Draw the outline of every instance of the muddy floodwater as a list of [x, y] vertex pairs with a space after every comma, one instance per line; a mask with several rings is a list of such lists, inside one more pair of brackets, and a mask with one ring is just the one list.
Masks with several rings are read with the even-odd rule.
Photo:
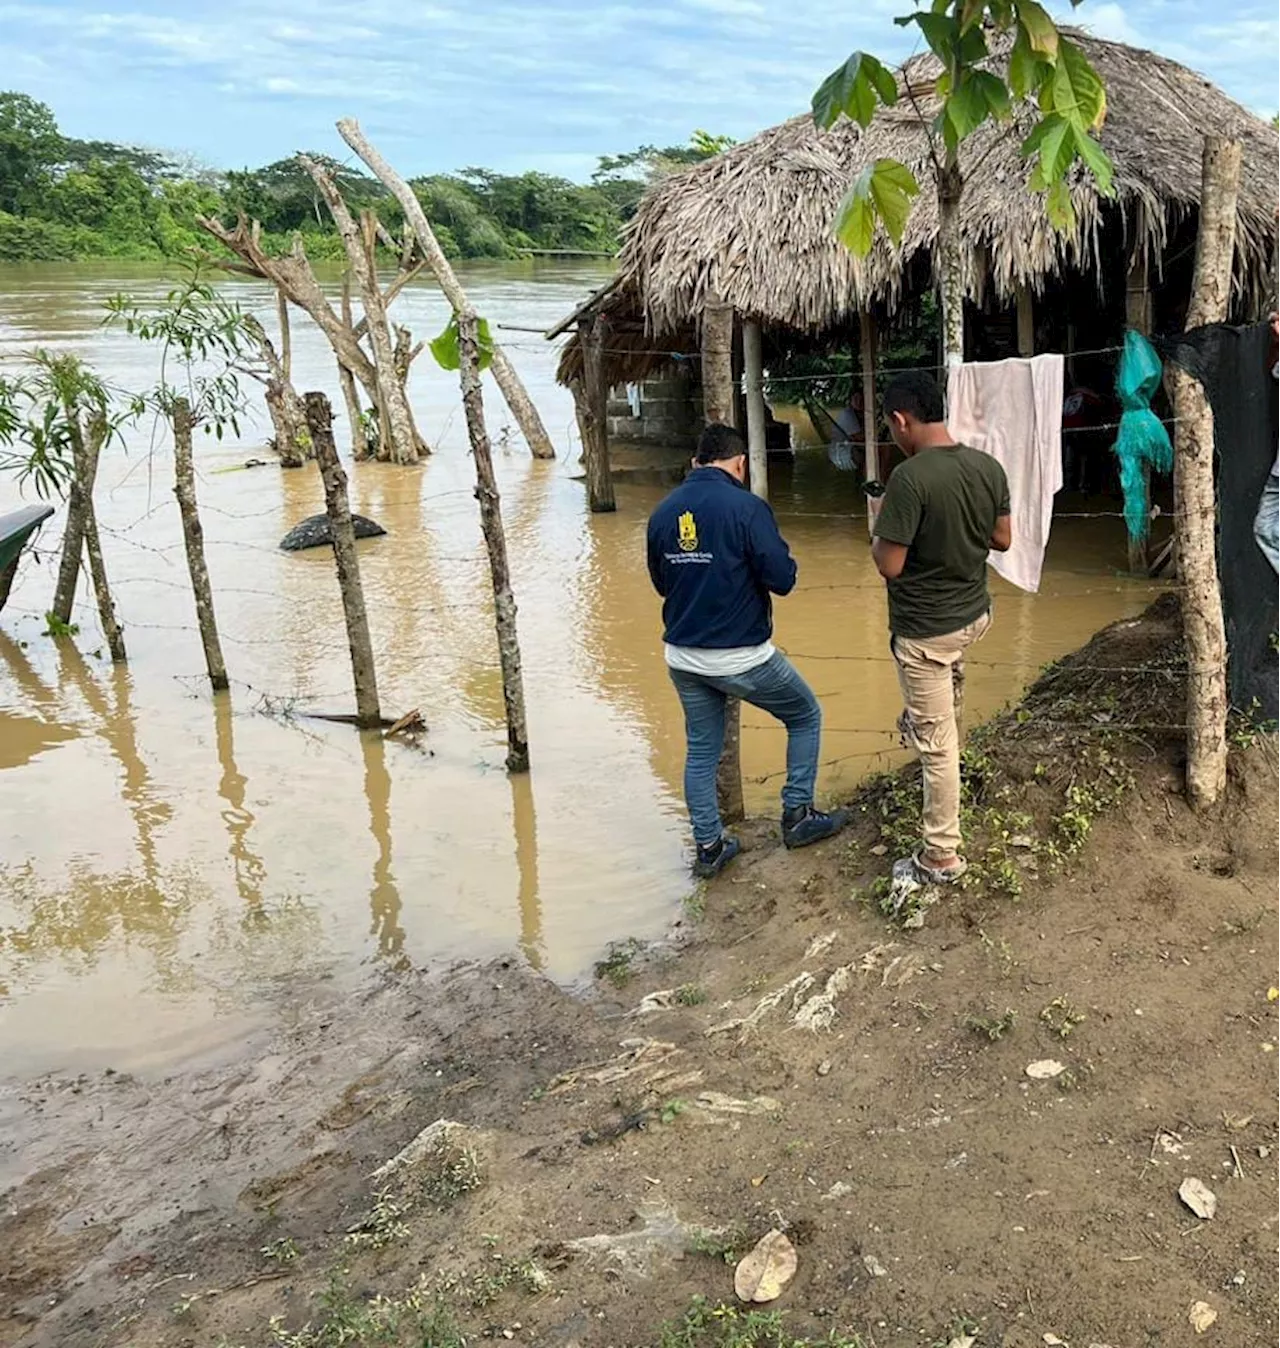
[[[198, 444], [199, 491], [232, 692], [212, 697], [203, 676], [165, 438], [145, 423], [104, 456], [97, 492], [106, 555], [129, 648], [128, 666], [110, 666], [82, 580], [74, 641], [44, 636], [61, 516], [40, 537], [41, 566], [27, 559], [0, 623], [0, 1059], [6, 1075], [101, 1069], [156, 1071], [233, 1050], [256, 1027], [289, 1019], [316, 989], [356, 989], [378, 965], [420, 968], [511, 953], [565, 985], [583, 979], [611, 939], [659, 937], [688, 889], [680, 714], [661, 661], [658, 607], [643, 564], [643, 524], [661, 488], [622, 485], [617, 515], [591, 517], [579, 482], [571, 398], [554, 383], [555, 348], [522, 328], [547, 329], [602, 277], [590, 266], [513, 264], [463, 272], [477, 306], [500, 330], [558, 446], [555, 463], [530, 461], [492, 384], [485, 385], [523, 642], [533, 772], [508, 779], [488, 579], [455, 380], [421, 357], [410, 385], [421, 429], [436, 452], [421, 468], [352, 467], [352, 506], [388, 530], [359, 546], [385, 713], [420, 710], [429, 730], [418, 749], [305, 716], [352, 709], [343, 625], [331, 552], [282, 553], [276, 544], [297, 521], [324, 508], [316, 471], [241, 466], [261, 451], [266, 419], [251, 417], [238, 442]], [[845, 791], [868, 772], [902, 761], [890, 729], [899, 709], [881, 586], [869, 561], [865, 515], [851, 479], [834, 471], [819, 448], [774, 472], [773, 501], [801, 566], [798, 592], [777, 605], [778, 639], [812, 683], [826, 710], [821, 792]], [[1027, 597], [996, 580], [996, 623], [971, 669], [969, 710], [977, 718], [1013, 698], [1043, 664], [1150, 601], [1152, 587], [1117, 575], [1126, 555], [1122, 522], [1102, 517], [1056, 523], [1041, 594]], [[100, 324], [104, 298], [121, 289], [157, 297], [172, 281], [155, 268], [38, 265], [0, 268], [0, 358], [39, 344], [75, 351], [120, 387], [142, 390], [157, 380], [158, 352]], [[774, 810], [785, 736], [749, 710], [743, 740], [750, 809]], [[295, 382], [341, 401], [327, 345], [302, 319], [294, 330]], [[397, 316], [420, 337], [436, 335], [448, 316], [438, 291], [424, 282], [397, 301]], [[272, 323], [266, 289], [245, 281], [226, 288]], [[0, 512], [20, 504], [13, 481], [0, 479]]]

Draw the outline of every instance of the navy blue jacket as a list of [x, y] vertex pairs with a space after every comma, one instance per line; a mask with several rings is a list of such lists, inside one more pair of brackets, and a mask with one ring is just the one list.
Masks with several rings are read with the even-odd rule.
[[663, 597], [664, 640], [671, 645], [716, 649], [758, 645], [772, 637], [771, 593], [786, 596], [794, 586], [798, 570], [768, 505], [719, 467], [699, 467], [655, 509], [648, 523], [647, 550], [649, 572], [656, 591]]

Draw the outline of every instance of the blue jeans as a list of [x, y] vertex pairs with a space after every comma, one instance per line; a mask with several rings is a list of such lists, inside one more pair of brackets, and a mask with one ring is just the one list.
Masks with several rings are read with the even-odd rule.
[[1280, 573], [1280, 479], [1277, 472], [1277, 466], [1273, 466], [1264, 488], [1255, 520], [1254, 531], [1255, 539], [1274, 570]]
[[705, 846], [715, 843], [724, 832], [717, 803], [716, 778], [725, 735], [726, 702], [732, 696], [771, 713], [787, 727], [787, 778], [781, 794], [784, 810], [806, 805], [813, 802], [820, 744], [821, 708], [806, 682], [785, 657], [776, 652], [769, 660], [745, 673], [726, 678], [711, 678], [675, 669], [668, 670], [685, 712], [687, 745], [684, 787], [696, 844]]

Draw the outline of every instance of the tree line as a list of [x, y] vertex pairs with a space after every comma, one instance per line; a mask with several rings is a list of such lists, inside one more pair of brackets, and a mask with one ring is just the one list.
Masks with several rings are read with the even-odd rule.
[[[189, 157], [147, 148], [64, 136], [50, 107], [21, 92], [0, 92], [0, 261], [67, 260], [94, 258], [159, 259], [177, 256], [209, 240], [198, 227], [199, 218], [244, 215], [261, 223], [268, 249], [281, 249], [298, 233], [313, 260], [343, 259], [343, 246], [313, 179], [295, 155], [254, 169], [214, 170]], [[623, 227], [649, 183], [678, 167], [712, 156], [732, 142], [698, 131], [681, 147], [644, 146], [622, 155], [601, 157], [589, 184], [534, 171], [511, 175], [478, 168], [411, 178], [410, 187], [432, 221], [442, 249], [449, 258], [513, 258], [533, 250], [614, 253]], [[308, 157], [324, 166], [354, 210], [372, 210], [391, 233], [400, 232], [404, 210], [376, 177], [315, 152]]]

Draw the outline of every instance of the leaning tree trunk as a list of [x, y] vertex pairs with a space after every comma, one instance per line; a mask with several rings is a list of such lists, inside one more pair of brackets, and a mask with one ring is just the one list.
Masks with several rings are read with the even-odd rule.
[[[290, 379], [289, 333], [287, 316], [282, 319], [282, 346], [279, 355], [261, 323], [250, 314], [244, 320], [246, 329], [257, 345], [267, 372], [264, 380], [265, 400], [273, 429], [273, 446], [284, 468], [300, 468], [308, 458], [313, 457], [306, 428], [304, 406]], [[278, 299], [286, 316], [287, 304], [278, 292]]]
[[117, 664], [127, 659], [122, 627], [117, 617], [109, 586], [95, 512], [90, 494], [86, 500], [84, 527], [84, 545], [99, 614], [100, 624], [107, 642], [112, 661]]
[[204, 550], [202, 525], [199, 516], [196, 496], [193, 448], [193, 420], [190, 406], [186, 398], [175, 398], [172, 409], [175, 463], [175, 493], [181, 516], [185, 549], [208, 676], [214, 691], [226, 690], [229, 684], [218, 632], [211, 585]]
[[[964, 293], [960, 214], [960, 207], [964, 183], [958, 164], [949, 161], [939, 172], [937, 183], [939, 225], [938, 248], [938, 284], [942, 303], [944, 372], [963, 362], [964, 344]], [[870, 417], [874, 410], [868, 407], [865, 414]]]
[[[347, 143], [397, 199], [441, 288], [456, 314], [471, 307], [465, 293], [439, 245], [416, 195], [366, 138], [355, 119], [341, 119], [336, 127]], [[537, 411], [519, 376], [501, 348], [494, 343], [491, 368], [504, 397], [535, 458], [555, 458], [554, 447]]]
[[352, 216], [330, 174], [303, 154], [299, 160], [312, 178], [324, 199], [341, 238], [351, 271], [359, 288], [373, 354], [379, 405], [386, 418], [381, 426], [384, 446], [393, 462], [407, 465], [418, 462], [424, 447], [418, 435], [404, 387], [396, 378], [394, 351], [385, 302], [374, 264], [374, 243], [371, 231], [361, 229]]
[[359, 380], [370, 400], [376, 404], [378, 396], [377, 371], [360, 343], [360, 325], [353, 325], [338, 316], [315, 276], [300, 239], [296, 235], [289, 253], [279, 256], [269, 255], [262, 246], [260, 222], [249, 222], [242, 214], [233, 230], [211, 217], [197, 217], [197, 224], [242, 261], [235, 263], [219, 256], [208, 255], [209, 263], [229, 272], [257, 277], [268, 280], [295, 305], [309, 315], [325, 335], [338, 361]]
[[[1174, 369], [1172, 378], [1175, 425], [1174, 483], [1180, 512], [1178, 557], [1187, 658], [1187, 792], [1192, 805], [1201, 809], [1216, 804], [1226, 786], [1228, 697], [1226, 673], [1227, 657], [1222, 602], [1217, 569], [1213, 415], [1203, 388], [1186, 372]], [[1241, 142], [1206, 136], [1203, 155], [1200, 212], [1192, 294], [1186, 321], [1187, 330], [1226, 319], [1229, 309], [1241, 164]]]
[[477, 478], [476, 493], [490, 566], [508, 738], [507, 769], [513, 773], [527, 772], [530, 766], [521, 659], [517, 628], [517, 609], [512, 590], [500, 504], [485, 422], [480, 377], [478, 324], [474, 312], [465, 307], [457, 312], [462, 396]]
[[355, 543], [355, 536], [347, 492], [347, 479], [338, 456], [332, 430], [332, 412], [327, 397], [321, 392], [308, 392], [304, 398], [308, 426], [322, 478], [349, 643], [357, 708], [357, 725], [365, 729], [382, 724], [373, 651]]
[[86, 444], [82, 423], [74, 409], [68, 407], [67, 414], [72, 430], [72, 449], [73, 467], [67, 501], [67, 520], [64, 533], [59, 571], [51, 613], [63, 624], [70, 624], [85, 543], [86, 525], [92, 510], [92, 496], [96, 479], [99, 449], [91, 442]]

